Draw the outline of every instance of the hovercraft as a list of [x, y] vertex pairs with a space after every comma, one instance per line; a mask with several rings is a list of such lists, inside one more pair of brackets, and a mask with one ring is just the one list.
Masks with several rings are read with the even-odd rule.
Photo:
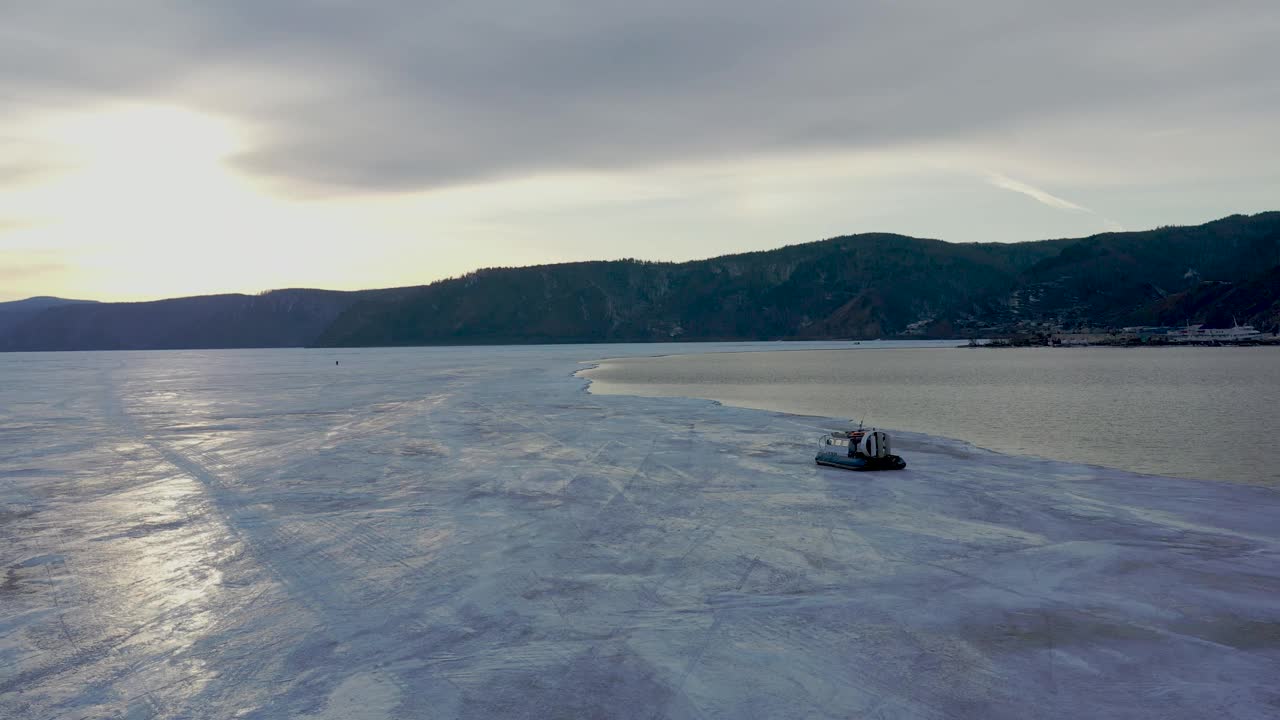
[[816, 464], [843, 469], [858, 471], [889, 470], [900, 470], [906, 467], [905, 461], [900, 457], [890, 453], [890, 442], [888, 434], [873, 428], [866, 430], [860, 429], [845, 431], [834, 431], [819, 439], [819, 450], [815, 458]]

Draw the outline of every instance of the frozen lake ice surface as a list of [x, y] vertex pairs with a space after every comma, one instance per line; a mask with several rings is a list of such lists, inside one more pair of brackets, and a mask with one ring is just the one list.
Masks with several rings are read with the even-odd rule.
[[591, 395], [573, 373], [593, 358], [779, 346], [762, 344], [27, 354], [0, 356], [0, 718], [325, 718], [1280, 718], [1280, 503], [1273, 488], [1159, 477], [985, 452], [958, 442], [898, 432], [894, 444], [910, 465], [898, 473], [856, 474], [814, 466], [812, 438], [839, 421], [728, 407], [702, 400]]

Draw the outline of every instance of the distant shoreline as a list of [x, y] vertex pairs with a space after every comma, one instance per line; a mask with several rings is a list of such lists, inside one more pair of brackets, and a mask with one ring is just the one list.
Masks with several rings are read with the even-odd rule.
[[1280, 347], [1280, 338], [1260, 341], [1177, 342], [1128, 342], [1064, 343], [1055, 344], [1041, 343], [1012, 343], [995, 340], [985, 344], [959, 346], [966, 348], [994, 348], [1001, 349], [1024, 348], [1068, 349], [1089, 348], [1105, 348], [1128, 349], [1153, 348], [1185, 348], [1189, 347], [1206, 348], [1247, 347]]

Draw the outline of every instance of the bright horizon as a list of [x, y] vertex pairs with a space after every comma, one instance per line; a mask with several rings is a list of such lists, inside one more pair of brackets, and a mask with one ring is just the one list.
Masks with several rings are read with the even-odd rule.
[[[185, 292], [170, 295], [105, 298], [39, 293], [9, 297], [0, 295], [0, 303], [42, 297], [53, 297], [72, 300], [88, 300], [106, 302], [144, 302], [184, 297], [226, 294], [237, 294], [252, 295], [279, 290], [300, 289], [355, 291], [402, 287], [425, 286], [439, 281], [458, 277], [467, 273], [497, 267], [493, 265], [483, 265], [464, 269], [454, 273], [419, 282], [405, 282], [388, 285], [340, 287], [300, 284], [241, 289], [216, 289], [198, 293]], [[592, 261], [606, 261], [630, 259], [677, 263], [707, 259], [727, 254], [717, 253], [713, 255], [696, 255], [675, 259], [622, 256], [604, 258], [588, 257], [541, 261], [522, 264], [514, 267], [528, 267], [538, 265]], [[780, 249], [784, 246], [831, 239], [826, 237], [769, 247], [755, 248], [727, 253], [733, 254], [765, 250]], [[889, 230], [869, 230], [841, 234], [837, 236], [870, 233], [895, 233]], [[1223, 218], [1215, 217], [1187, 224], [1197, 225]], [[1128, 228], [1120, 231], [1139, 231], [1156, 229], [1152, 228]], [[1062, 239], [1046, 237], [1038, 240]], [[906, 235], [910, 233], [896, 233]]]
[[890, 232], [962, 242], [1015, 242], [1195, 223], [1280, 206], [1280, 107], [1270, 69], [1280, 64], [1280, 9], [1265, 1], [1210, 8], [1193, 3], [1137, 2], [1128, 12], [1087, 1], [1071, 12], [984, 0], [959, 10], [946, 3], [919, 2], [914, 10], [874, 3], [804, 3], [787, 11], [723, 4], [537, 10], [496, 1], [466, 8], [424, 11], [415, 4], [268, 10], [228, 5], [187, 6], [142, 2], [111, 11], [53, 2], [13, 9], [0, 39], [0, 302], [39, 295], [114, 301], [303, 287], [347, 290], [424, 284], [484, 267], [623, 258], [678, 261], [772, 248], [862, 232]]

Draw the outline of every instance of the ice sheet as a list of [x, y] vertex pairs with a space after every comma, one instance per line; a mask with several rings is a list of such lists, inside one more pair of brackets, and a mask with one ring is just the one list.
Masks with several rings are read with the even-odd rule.
[[0, 718], [411, 718], [447, 717], [793, 718], [1270, 718], [1280, 714], [1280, 504], [1273, 489], [1163, 478], [986, 453], [953, 441], [899, 433], [893, 439], [910, 466], [898, 473], [858, 474], [813, 466], [813, 436], [833, 421], [726, 407], [698, 400], [593, 396], [573, 374], [581, 361], [606, 356], [723, 349], [701, 345], [0, 355]]

